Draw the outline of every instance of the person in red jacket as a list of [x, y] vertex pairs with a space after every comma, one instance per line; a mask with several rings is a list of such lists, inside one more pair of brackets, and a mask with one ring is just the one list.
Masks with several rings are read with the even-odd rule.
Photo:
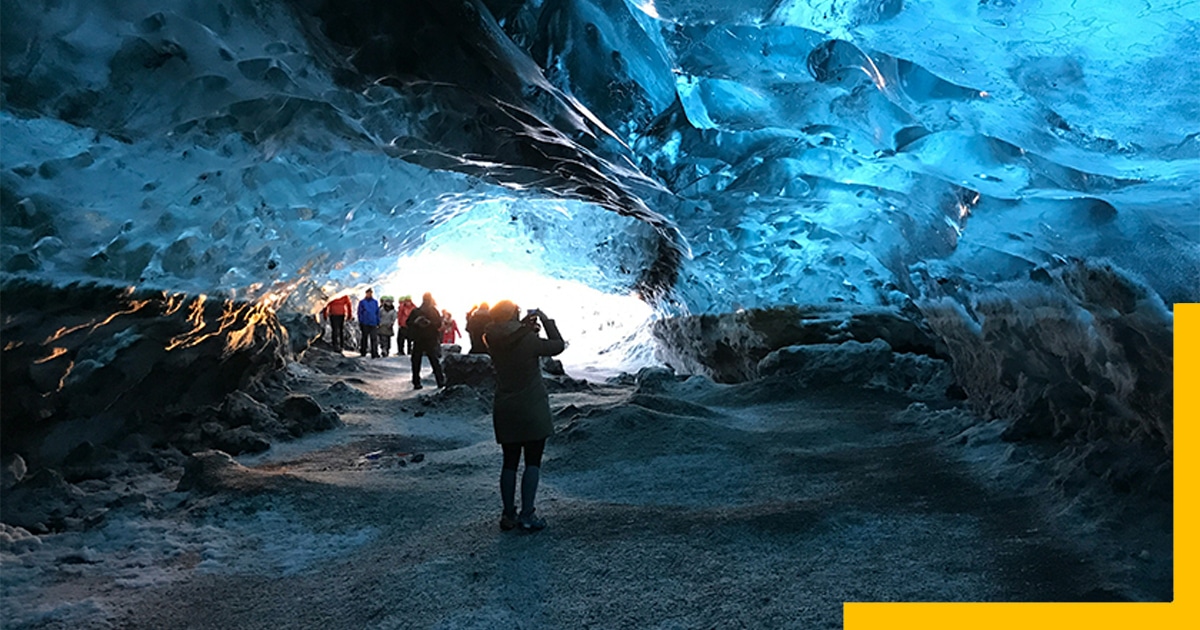
[[442, 315], [442, 336], [441, 343], [446, 344], [454, 344], [459, 336], [461, 336], [461, 332], [453, 316], [449, 310], [443, 309], [441, 313]]
[[397, 307], [397, 320], [398, 328], [397, 343], [399, 355], [412, 354], [413, 342], [412, 332], [407, 325], [408, 316], [417, 308], [409, 294], [401, 297]]
[[332, 344], [335, 351], [341, 353], [343, 350], [344, 328], [347, 318], [353, 321], [353, 312], [350, 295], [342, 295], [327, 304], [323, 311], [323, 315], [329, 320], [331, 328]]

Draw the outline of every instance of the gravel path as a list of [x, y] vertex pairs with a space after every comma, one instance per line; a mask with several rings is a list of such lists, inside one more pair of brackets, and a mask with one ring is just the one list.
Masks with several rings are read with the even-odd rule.
[[156, 568], [163, 576], [129, 585], [116, 570], [109, 577], [74, 578], [72, 596], [89, 593], [102, 615], [49, 619], [32, 627], [243, 628], [840, 628], [842, 601], [1059, 601], [1123, 598], [1106, 585], [1113, 572], [1058, 531], [1035, 499], [979, 483], [980, 473], [950, 454], [943, 438], [913, 426], [908, 400], [859, 391], [817, 394], [761, 390], [762, 385], [723, 386], [697, 378], [656, 388], [594, 384], [552, 394], [558, 432], [548, 445], [538, 508], [551, 525], [537, 535], [497, 529], [499, 449], [492, 440], [487, 400], [467, 387], [410, 391], [406, 362], [396, 357], [371, 362], [353, 357], [322, 372], [304, 370], [300, 380], [324, 404], [341, 406], [346, 428], [275, 446], [264, 455], [239, 459], [244, 466], [213, 495], [185, 497], [170, 517], [182, 531], [196, 532], [190, 547]]

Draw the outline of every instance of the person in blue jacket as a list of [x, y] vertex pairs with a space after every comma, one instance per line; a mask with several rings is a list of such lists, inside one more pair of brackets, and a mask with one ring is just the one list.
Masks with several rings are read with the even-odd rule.
[[361, 335], [359, 347], [360, 355], [365, 357], [369, 349], [372, 358], [379, 358], [378, 342], [376, 333], [380, 320], [380, 307], [378, 302], [373, 296], [373, 290], [369, 288], [365, 292], [365, 298], [359, 302], [357, 312], [360, 325]]

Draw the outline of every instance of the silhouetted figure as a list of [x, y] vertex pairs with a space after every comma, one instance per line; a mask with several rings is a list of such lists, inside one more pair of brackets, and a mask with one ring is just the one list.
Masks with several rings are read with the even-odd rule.
[[379, 322], [379, 303], [373, 296], [373, 290], [368, 288], [365, 292], [365, 296], [358, 306], [358, 317], [362, 336], [359, 343], [360, 356], [366, 356], [369, 349], [372, 358], [379, 358], [376, 333]]
[[345, 324], [348, 316], [352, 319], [352, 305], [349, 295], [343, 295], [327, 303], [323, 311], [330, 323], [332, 340], [334, 351], [341, 353], [344, 346]]
[[[503, 462], [500, 480], [500, 490], [503, 509], [499, 526], [504, 531], [518, 527], [527, 531], [538, 531], [546, 526], [545, 520], [535, 516], [535, 499], [540, 476], [540, 466], [546, 440], [553, 432], [547, 392], [542, 379], [540, 357], [560, 354], [566, 346], [554, 321], [539, 311], [532, 312], [522, 320], [518, 320], [519, 308], [509, 300], [496, 303], [490, 312], [493, 321], [484, 334], [484, 341], [492, 358], [496, 381], [493, 409], [493, 422], [496, 440], [502, 446]], [[517, 513], [515, 501], [517, 470], [523, 451], [525, 466], [521, 484], [521, 512]], [[547, 339], [539, 336], [539, 323], [546, 329]]]
[[383, 296], [381, 299], [381, 307], [379, 313], [379, 325], [376, 332], [379, 340], [380, 354], [384, 357], [389, 356], [391, 343], [398, 317], [398, 314], [392, 296]]
[[416, 308], [410, 296], [406, 295], [401, 297], [397, 308], [399, 329], [397, 342], [398, 346], [398, 354], [402, 355], [407, 354], [412, 354], [412, 337], [408, 328], [407, 319]]
[[461, 336], [461, 332], [450, 311], [445, 309], [441, 311], [442, 319], [442, 325], [441, 327], [442, 333], [441, 344], [454, 344], [459, 336]]
[[473, 309], [467, 314], [466, 323], [466, 331], [471, 343], [469, 353], [474, 354], [483, 354], [487, 353], [487, 349], [483, 341], [483, 335], [487, 327], [491, 322], [491, 318], [489, 312], [489, 305], [485, 302]]
[[430, 293], [424, 293], [422, 300], [422, 304], [410, 313], [406, 321], [406, 326], [413, 345], [412, 356], [412, 380], [414, 389], [422, 389], [420, 374], [422, 356], [428, 356], [438, 387], [445, 387], [445, 378], [439, 361], [442, 318]]

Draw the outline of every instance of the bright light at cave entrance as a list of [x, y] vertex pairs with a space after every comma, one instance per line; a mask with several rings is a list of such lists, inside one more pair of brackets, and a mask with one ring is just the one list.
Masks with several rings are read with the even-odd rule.
[[492, 261], [471, 260], [452, 254], [434, 251], [422, 252], [398, 261], [396, 270], [375, 286], [376, 295], [410, 296], [419, 304], [423, 293], [429, 290], [440, 308], [451, 311], [465, 337], [460, 340], [464, 351], [469, 350], [469, 340], [465, 338], [466, 313], [474, 306], [482, 302], [494, 304], [504, 299], [512, 300], [524, 310], [539, 308], [556, 321], [569, 347], [560, 357], [570, 374], [577, 377], [606, 375], [620, 371], [633, 371], [651, 363], [651, 342], [649, 327], [654, 315], [653, 309], [635, 296], [608, 294], [578, 282], [553, 278], [528, 270], [520, 269]]

